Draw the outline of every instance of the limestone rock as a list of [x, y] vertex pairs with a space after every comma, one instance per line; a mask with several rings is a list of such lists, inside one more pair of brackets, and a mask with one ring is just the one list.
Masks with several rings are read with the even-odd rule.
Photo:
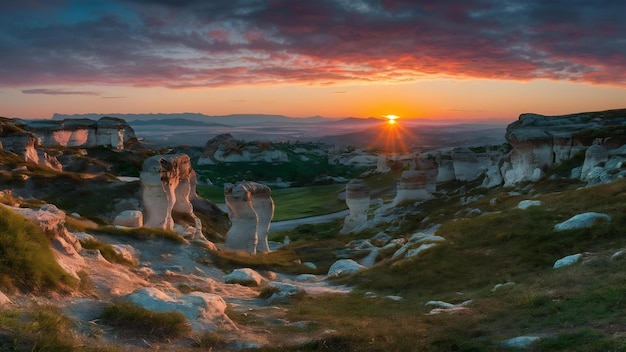
[[592, 170], [595, 167], [606, 162], [608, 159], [608, 150], [604, 146], [598, 145], [592, 145], [586, 150], [585, 155], [585, 159], [581, 171], [580, 180], [587, 181]]
[[568, 266], [572, 265], [576, 263], [582, 258], [582, 254], [578, 253], [579, 254], [570, 255], [562, 258], [556, 261], [553, 266], [553, 270], [561, 267]]
[[10, 304], [12, 303], [10, 299], [4, 293], [0, 291], [0, 306], [4, 306], [5, 305]]
[[537, 336], [519, 336], [503, 341], [502, 344], [503, 346], [511, 348], [524, 349], [528, 348], [534, 343], [541, 339], [541, 337]]
[[608, 221], [612, 220], [610, 216], [606, 214], [593, 212], [588, 212], [586, 213], [578, 214], [565, 221], [554, 226], [554, 229], [558, 231], [585, 228], [591, 227], [599, 220]]
[[225, 200], [228, 210], [228, 214], [232, 224], [226, 236], [225, 247], [236, 250], [244, 250], [252, 254], [259, 252], [269, 252], [269, 247], [267, 237], [274, 212], [274, 204], [271, 195], [271, 189], [264, 185], [254, 182], [249, 181], [245, 181], [234, 184], [224, 184]]
[[368, 212], [370, 204], [370, 194], [368, 185], [362, 180], [358, 179], [354, 179], [346, 184], [346, 203], [350, 211], [349, 215], [345, 218], [343, 227], [340, 232], [343, 233], [349, 233], [367, 221]]
[[240, 269], [234, 269], [231, 273], [224, 276], [225, 283], [232, 284], [240, 284], [244, 286], [260, 286], [265, 280], [260, 274], [252, 269], [248, 268], [242, 268]]
[[256, 145], [252, 144], [247, 144], [243, 145], [227, 132], [226, 134], [221, 134], [210, 140], [206, 143], [204, 151], [202, 155], [198, 160], [198, 165], [211, 165], [220, 162], [289, 162], [289, 157], [285, 152], [274, 148], [273, 144], [265, 142], [256, 142]]
[[185, 154], [177, 154], [173, 155], [156, 155], [145, 160], [140, 175], [142, 187], [142, 202], [144, 209], [144, 227], [174, 230], [174, 216], [181, 220], [193, 221], [193, 208], [189, 198], [191, 191], [191, 178], [195, 178], [195, 173], [191, 167], [189, 156]]
[[226, 307], [226, 303], [220, 296], [213, 294], [201, 292], [193, 292], [187, 295], [173, 296], [153, 287], [146, 287], [138, 290], [127, 296], [128, 300], [146, 309], [159, 312], [164, 312], [175, 311], [180, 312], [186, 316], [195, 332], [210, 331], [215, 331], [219, 329], [231, 330], [236, 329], [236, 325], [225, 313]]
[[[506, 160], [502, 163], [501, 172], [506, 187], [525, 181], [536, 181], [542, 177], [545, 170], [555, 165], [571, 158], [579, 152], [596, 144], [606, 147], [610, 155], [612, 149], [616, 149], [626, 143], [626, 137], [613, 127], [626, 123], [626, 109], [595, 112], [590, 112], [558, 116], [546, 116], [534, 114], [522, 114], [516, 122], [512, 123], [507, 127], [506, 138], [513, 149]], [[604, 151], [594, 147], [589, 153], [589, 160], [580, 177], [586, 177], [588, 170], [604, 158]]]
[[541, 205], [541, 201], [537, 200], [523, 200], [518, 203], [517, 208], [520, 209], [524, 210], [532, 206], [539, 206]]
[[133, 210], [125, 210], [115, 217], [114, 222], [113, 220], [113, 225], [119, 226], [130, 227], [143, 227], [143, 214], [141, 211]]
[[50, 120], [34, 120], [25, 122], [25, 128], [37, 136], [41, 145], [45, 147], [52, 146], [81, 147], [89, 148], [92, 147], [109, 147], [120, 150], [124, 149], [128, 144], [136, 139], [134, 131], [126, 121], [122, 119], [113, 117], [103, 117], [96, 121], [84, 118], [80, 119]]
[[428, 200], [432, 198], [432, 192], [436, 191], [437, 170], [437, 166], [435, 162], [427, 159], [416, 159], [414, 165], [414, 170], [409, 170], [403, 171], [400, 178], [397, 183], [397, 192], [393, 203], [396, 204], [406, 201]]
[[351, 259], [340, 259], [331, 265], [328, 272], [327, 276], [339, 276], [350, 275], [355, 273], [365, 268], [365, 267], [359, 264]]

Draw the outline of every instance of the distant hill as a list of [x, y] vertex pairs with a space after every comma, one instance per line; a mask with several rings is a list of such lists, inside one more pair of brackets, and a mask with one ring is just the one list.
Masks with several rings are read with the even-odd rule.
[[263, 124], [303, 124], [320, 123], [330, 120], [319, 116], [304, 118], [293, 118], [282, 115], [250, 114], [235, 114], [219, 116], [211, 116], [198, 113], [160, 113], [138, 114], [122, 114], [114, 113], [100, 114], [96, 113], [78, 114], [61, 114], [55, 113], [52, 118], [54, 120], [59, 120], [71, 118], [86, 118], [96, 120], [104, 116], [110, 116], [122, 118], [130, 123], [139, 120], [145, 121], [168, 120], [175, 120], [180, 119], [205, 123], [222, 124], [230, 126], [258, 125]]
[[129, 124], [134, 127], [137, 126], [163, 125], [178, 126], [200, 126], [204, 127], [207, 126], [211, 126], [230, 127], [230, 126], [223, 124], [209, 122], [197, 121], [186, 119], [152, 119], [148, 120], [135, 120], [129, 121]]

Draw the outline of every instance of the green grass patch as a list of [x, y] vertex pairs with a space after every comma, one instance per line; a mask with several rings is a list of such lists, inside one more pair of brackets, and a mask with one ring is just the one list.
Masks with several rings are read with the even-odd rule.
[[191, 328], [184, 314], [177, 312], [157, 312], [146, 309], [132, 303], [123, 301], [117, 301], [106, 306], [101, 317], [106, 324], [113, 326], [121, 330], [129, 336], [149, 337], [158, 339], [177, 338], [184, 336], [190, 332]]
[[25, 311], [11, 310], [4, 310], [0, 311], [0, 327], [0, 350], [5, 351], [36, 351], [67, 352], [85, 350], [84, 348], [78, 348], [72, 333], [73, 323], [57, 307], [45, 305], [47, 306], [36, 306]]
[[0, 281], [4, 289], [11, 290], [17, 288], [24, 291], [41, 291], [70, 289], [77, 286], [77, 281], [64, 271], [56, 261], [50, 245], [50, 239], [46, 237], [42, 230], [30, 221], [6, 208], [0, 207]]
[[95, 239], [89, 239], [87, 240], [80, 241], [81, 245], [84, 249], [98, 250], [105, 259], [110, 262], [115, 263], [121, 264], [130, 267], [134, 267], [138, 264], [133, 261], [127, 259], [121, 255], [114, 249], [112, 245], [105, 243]]
[[211, 251], [211, 260], [214, 265], [224, 270], [231, 270], [237, 268], [246, 267], [258, 270], [268, 270], [277, 271], [294, 274], [309, 273], [311, 269], [301, 264], [298, 255], [293, 250], [285, 249], [281, 249], [261, 255], [252, 255], [245, 252], [237, 251]]

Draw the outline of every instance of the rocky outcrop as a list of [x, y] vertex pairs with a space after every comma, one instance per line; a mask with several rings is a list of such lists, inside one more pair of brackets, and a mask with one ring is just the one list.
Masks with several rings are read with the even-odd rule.
[[[505, 186], [509, 186], [524, 181], [536, 181], [543, 177], [547, 169], [566, 160], [573, 158], [577, 153], [590, 147], [595, 144], [605, 147], [608, 151], [619, 148], [626, 143], [625, 125], [626, 121], [626, 110], [607, 110], [609, 111], [583, 113], [558, 116], [546, 116], [534, 114], [521, 114], [518, 120], [507, 127], [506, 138], [513, 148], [508, 159], [504, 161], [500, 170]], [[587, 156], [591, 159], [586, 162], [585, 173], [580, 175], [583, 180], [588, 176], [588, 172], [594, 163], [601, 162], [605, 158], [598, 154], [599, 148], [595, 147]]]
[[368, 185], [362, 180], [358, 179], [354, 179], [346, 184], [346, 203], [350, 211], [349, 215], [345, 217], [344, 225], [340, 232], [343, 233], [349, 233], [361, 225], [367, 222], [369, 206], [370, 206], [370, 194]]
[[271, 197], [271, 189], [264, 185], [254, 182], [245, 181], [234, 184], [224, 184], [225, 201], [228, 208], [228, 214], [232, 224], [226, 236], [225, 247], [235, 250], [243, 250], [252, 254], [268, 252], [269, 248], [267, 237], [274, 212], [274, 203]]
[[219, 135], [207, 142], [203, 154], [198, 160], [199, 165], [215, 164], [217, 162], [288, 162], [290, 157], [283, 151], [275, 149], [274, 144], [267, 142], [259, 142], [243, 143], [235, 139], [232, 135], [227, 133]]
[[[156, 155], [145, 160], [140, 175], [140, 179], [142, 186], [142, 198], [144, 222], [145, 227], [175, 230], [194, 240], [204, 241], [201, 222], [195, 214], [191, 199], [196, 198], [196, 175], [193, 169], [188, 154], [174, 154], [172, 155]], [[182, 228], [174, 226], [180, 225]]]
[[0, 150], [12, 152], [23, 158], [25, 162], [33, 163], [60, 171], [62, 170], [62, 166], [55, 157], [49, 155], [43, 151], [37, 149], [38, 143], [36, 136], [24, 129], [24, 125], [17, 120], [5, 118], [0, 118]]
[[438, 172], [437, 164], [433, 160], [418, 158], [413, 163], [412, 170], [403, 171], [400, 178], [397, 182], [397, 192], [393, 203], [396, 204], [406, 201], [417, 201], [432, 199], [432, 194], [436, 189], [437, 174]]
[[45, 147], [54, 146], [77, 147], [89, 148], [90, 147], [110, 147], [115, 149], [122, 150], [131, 142], [136, 140], [134, 131], [126, 121], [122, 119], [113, 117], [102, 117], [98, 121], [87, 119], [44, 120], [39, 120], [25, 121], [24, 128], [34, 134], [39, 140], [41, 146]]

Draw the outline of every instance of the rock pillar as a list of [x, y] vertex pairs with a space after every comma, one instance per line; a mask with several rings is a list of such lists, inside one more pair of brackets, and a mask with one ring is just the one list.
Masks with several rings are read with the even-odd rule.
[[340, 232], [343, 233], [349, 233], [359, 226], [363, 224], [367, 221], [368, 212], [370, 204], [370, 194], [368, 185], [362, 180], [358, 179], [354, 179], [346, 184], [346, 203], [350, 211], [349, 215], [345, 217], [344, 225]]

